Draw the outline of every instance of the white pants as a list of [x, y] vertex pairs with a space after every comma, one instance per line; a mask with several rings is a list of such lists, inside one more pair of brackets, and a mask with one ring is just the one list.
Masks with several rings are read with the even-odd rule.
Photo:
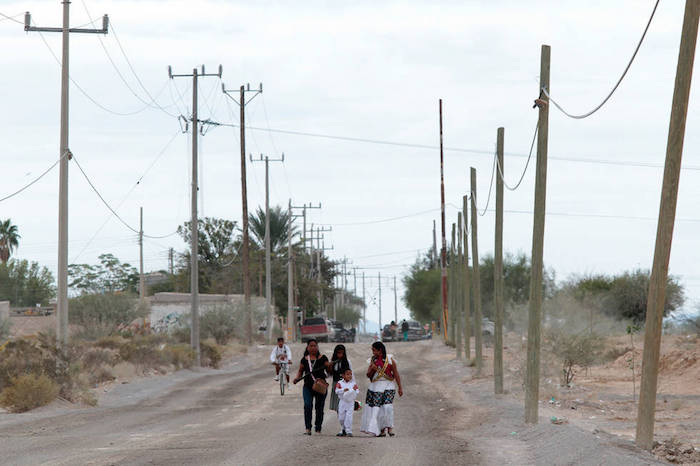
[[354, 409], [354, 401], [350, 402], [341, 400], [340, 399], [338, 407], [338, 419], [340, 423], [342, 429], [348, 434], [352, 434], [352, 425]]

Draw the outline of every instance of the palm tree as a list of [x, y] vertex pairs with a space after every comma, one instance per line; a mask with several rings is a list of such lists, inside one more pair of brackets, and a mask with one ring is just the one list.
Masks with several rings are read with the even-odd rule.
[[[289, 215], [287, 210], [283, 210], [281, 206], [275, 206], [270, 208], [270, 249], [273, 254], [284, 248], [288, 240], [289, 228]], [[254, 242], [261, 249], [265, 249], [265, 210], [258, 206], [255, 214], [249, 214], [249, 223]], [[293, 226], [291, 234], [294, 234], [295, 229]]]
[[8, 261], [12, 253], [18, 246], [20, 237], [17, 226], [11, 223], [11, 218], [4, 221], [0, 221], [0, 262], [5, 263]]

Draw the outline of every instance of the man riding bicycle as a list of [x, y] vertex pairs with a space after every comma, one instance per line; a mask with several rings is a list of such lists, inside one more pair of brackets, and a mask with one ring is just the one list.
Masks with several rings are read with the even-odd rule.
[[[277, 339], [277, 344], [272, 351], [270, 356], [270, 360], [273, 365], [275, 365], [276, 373], [274, 380], [279, 381], [279, 374], [281, 367], [281, 363], [286, 363], [288, 366], [291, 365], [292, 355], [291, 351], [288, 345], [284, 343], [284, 338], [281, 337]], [[290, 379], [288, 372], [285, 374], [288, 384]]]

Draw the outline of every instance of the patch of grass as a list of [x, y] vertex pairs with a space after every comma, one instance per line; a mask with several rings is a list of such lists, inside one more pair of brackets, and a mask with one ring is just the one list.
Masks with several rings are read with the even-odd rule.
[[25, 412], [38, 407], [43, 406], [51, 402], [58, 396], [60, 388], [58, 384], [45, 375], [25, 374], [10, 380], [10, 384], [0, 392], [0, 405], [13, 412]]
[[168, 361], [177, 369], [190, 368], [194, 362], [194, 352], [190, 346], [186, 344], [178, 343], [180, 344], [172, 344], [166, 345], [163, 351]]

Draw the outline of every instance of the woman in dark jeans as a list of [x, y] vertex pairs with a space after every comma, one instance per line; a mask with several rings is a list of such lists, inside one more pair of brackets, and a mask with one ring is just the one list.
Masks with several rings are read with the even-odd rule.
[[326, 394], [321, 394], [312, 390], [315, 379], [321, 379], [325, 380], [327, 376], [326, 370], [330, 369], [330, 364], [327, 357], [321, 354], [319, 350], [317, 341], [311, 338], [307, 343], [307, 345], [304, 356], [300, 362], [297, 375], [293, 382], [295, 384], [304, 379], [303, 391], [304, 409], [304, 415], [306, 431], [305, 435], [311, 435], [313, 403], [315, 402], [315, 409], [316, 413], [314, 426], [317, 433], [320, 433], [322, 427]]

